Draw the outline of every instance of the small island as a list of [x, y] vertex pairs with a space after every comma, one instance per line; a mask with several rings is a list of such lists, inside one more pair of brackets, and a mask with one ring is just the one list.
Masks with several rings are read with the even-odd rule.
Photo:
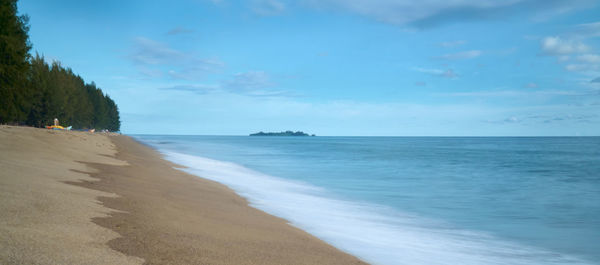
[[261, 131], [261, 132], [251, 134], [248, 136], [315, 136], [315, 134], [310, 135], [301, 131], [297, 131], [295, 132], [291, 131], [279, 132], [266, 132], [266, 133]]

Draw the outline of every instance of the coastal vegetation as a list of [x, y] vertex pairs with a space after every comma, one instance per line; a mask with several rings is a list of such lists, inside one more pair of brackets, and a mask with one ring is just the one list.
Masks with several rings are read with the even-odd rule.
[[118, 108], [114, 101], [92, 82], [87, 84], [81, 76], [77, 75], [69, 68], [64, 67], [58, 62], [47, 63], [41, 55], [30, 55], [31, 45], [28, 34], [29, 28], [28, 22], [29, 18], [25, 15], [17, 16], [17, 0], [1, 0], [0, 5], [0, 123], [42, 127], [53, 123], [54, 118], [58, 118], [62, 124], [70, 125], [76, 128], [86, 128], [107, 129], [113, 131], [120, 131], [120, 120]]
[[283, 132], [266, 132], [266, 133], [261, 131], [261, 132], [250, 134], [250, 136], [315, 136], [315, 134], [310, 135], [301, 131], [295, 131], [297, 132], [289, 131], [290, 130]]

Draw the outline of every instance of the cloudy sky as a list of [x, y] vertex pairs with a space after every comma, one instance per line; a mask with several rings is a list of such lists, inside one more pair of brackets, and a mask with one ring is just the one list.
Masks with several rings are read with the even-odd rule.
[[301, 130], [319, 135], [478, 136], [501, 135], [600, 135], [600, 1], [576, 0], [304, 0], [221, 0], [131, 1], [21, 0], [19, 6], [20, 12], [30, 15], [30, 35], [34, 51], [70, 67], [87, 81], [93, 81], [114, 99], [120, 108], [123, 133], [242, 135], [258, 131]]

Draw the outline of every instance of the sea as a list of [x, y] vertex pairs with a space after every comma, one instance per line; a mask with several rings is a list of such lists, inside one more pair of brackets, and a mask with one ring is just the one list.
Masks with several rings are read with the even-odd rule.
[[179, 169], [226, 185], [248, 200], [251, 206], [287, 220], [293, 225], [356, 257], [373, 264], [448, 265], [515, 264], [600, 264], [600, 137], [355, 137], [213, 136], [134, 135], [135, 139], [156, 149], [167, 159], [185, 167]]

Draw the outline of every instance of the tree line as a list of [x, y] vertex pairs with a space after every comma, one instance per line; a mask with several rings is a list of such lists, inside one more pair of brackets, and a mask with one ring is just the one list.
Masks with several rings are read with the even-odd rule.
[[75, 128], [86, 128], [107, 129], [113, 131], [120, 131], [120, 120], [118, 108], [114, 101], [92, 82], [87, 83], [70, 69], [62, 66], [59, 62], [48, 63], [39, 55], [32, 56], [28, 53], [31, 49], [28, 34], [29, 28], [27, 15], [17, 16], [17, 0], [0, 0], [0, 123], [7, 124], [27, 125], [39, 127], [52, 124], [55, 117], [63, 124]]

